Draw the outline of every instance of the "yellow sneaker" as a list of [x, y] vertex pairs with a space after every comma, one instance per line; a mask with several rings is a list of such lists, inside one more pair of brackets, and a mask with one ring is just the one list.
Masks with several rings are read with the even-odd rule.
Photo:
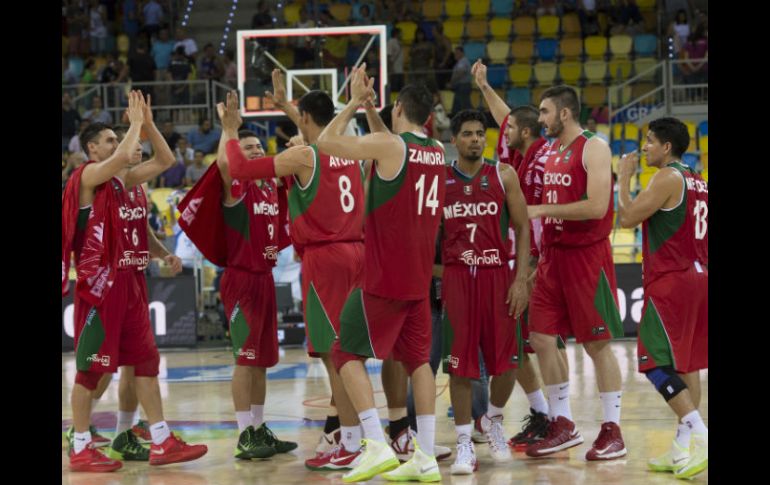
[[674, 472], [674, 477], [680, 479], [691, 479], [708, 468], [708, 438], [707, 434], [699, 434], [693, 433], [690, 449], [690, 456], [685, 465]]
[[399, 466], [399, 462], [391, 447], [387, 443], [366, 439], [361, 440], [363, 448], [363, 452], [357, 465], [348, 473], [342, 476], [343, 482], [348, 483], [368, 480], [381, 473], [389, 471]]
[[653, 471], [658, 472], [674, 472], [685, 465], [689, 458], [689, 450], [680, 446], [676, 440], [673, 440], [671, 447], [666, 453], [658, 457], [653, 458], [648, 461], [648, 468]]
[[436, 482], [441, 481], [441, 477], [435, 456], [430, 456], [422, 451], [415, 440], [413, 440], [415, 450], [412, 458], [391, 472], [383, 473], [382, 477], [389, 481], [407, 481]]

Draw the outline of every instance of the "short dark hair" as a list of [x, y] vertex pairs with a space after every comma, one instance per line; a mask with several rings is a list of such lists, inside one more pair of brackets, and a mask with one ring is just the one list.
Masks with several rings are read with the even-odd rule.
[[300, 98], [298, 106], [300, 114], [304, 113], [308, 113], [313, 121], [320, 127], [324, 127], [331, 122], [335, 115], [333, 102], [331, 98], [326, 92], [318, 90], [311, 90]]
[[256, 133], [250, 130], [239, 130], [238, 133], [238, 139], [241, 140], [250, 137], [254, 137], [258, 139], [260, 139], [259, 138]]
[[460, 111], [452, 117], [450, 126], [453, 136], [457, 136], [461, 130], [463, 124], [467, 122], [476, 121], [480, 122], [486, 130], [486, 117], [481, 111], [474, 109], [466, 109]]
[[454, 49], [459, 51], [464, 54], [464, 49], [463, 47], [458, 45]]
[[549, 98], [552, 99], [558, 111], [566, 107], [572, 112], [572, 116], [574, 120], [578, 120], [580, 113], [580, 103], [578, 95], [574, 88], [564, 85], [552, 87], [543, 92], [541, 96], [541, 101]]
[[689, 146], [690, 142], [690, 137], [686, 125], [677, 118], [669, 117], [664, 117], [655, 120], [649, 123], [649, 130], [653, 132], [655, 137], [663, 144], [667, 143], [671, 143], [672, 149], [672, 155], [677, 158], [681, 158]]
[[199, 120], [199, 127], [203, 126], [203, 125], [206, 121], [210, 121], [208, 117], [204, 116], [201, 116]]
[[79, 138], [81, 148], [87, 155], [90, 159], [90, 154], [88, 150], [88, 142], [98, 142], [99, 136], [101, 132], [108, 129], [112, 129], [110, 126], [100, 122], [92, 122], [80, 133]]
[[539, 137], [542, 129], [539, 120], [539, 112], [535, 107], [527, 105], [525, 106], [520, 106], [515, 108], [511, 111], [511, 115], [515, 118], [519, 131], [525, 128], [529, 129], [532, 137], [537, 138]]
[[199, 153], [205, 156], [206, 155], [204, 151], [199, 149], [195, 149], [194, 152], [195, 156], [196, 155]]
[[391, 33], [391, 38], [396, 38], [399, 33], [401, 33], [401, 30], [398, 28], [394, 28]]
[[397, 97], [397, 102], [401, 103], [403, 109], [406, 117], [412, 123], [423, 125], [427, 120], [431, 113], [433, 106], [433, 96], [424, 84], [408, 84], [402, 88]]

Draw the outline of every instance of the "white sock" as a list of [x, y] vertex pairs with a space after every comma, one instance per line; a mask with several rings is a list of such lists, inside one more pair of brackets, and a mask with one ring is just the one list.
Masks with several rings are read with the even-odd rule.
[[252, 404], [250, 407], [250, 413], [252, 417], [252, 423], [251, 423], [254, 427], [256, 429], [260, 427], [264, 421], [264, 405], [258, 405]]
[[140, 412], [138, 406], [137, 408], [133, 414], [132, 421], [132, 426], [136, 425], [139, 423], [140, 419]]
[[358, 414], [360, 420], [361, 426], [363, 429], [364, 438], [382, 442], [386, 442], [383, 430], [381, 426], [378, 414], [376, 408], [371, 408]]
[[73, 438], [75, 454], [81, 452], [92, 440], [90, 430], [83, 433], [79, 433], [75, 432]]
[[153, 444], [158, 445], [162, 444], [165, 440], [169, 438], [171, 434], [170, 429], [165, 421], [161, 421], [151, 425], [150, 430]]
[[435, 415], [420, 415], [416, 416], [417, 431], [417, 441], [423, 452], [429, 456], [434, 456], [435, 430], [435, 425], [436, 419]]
[[389, 421], [394, 422], [392, 421], [397, 421], [407, 416], [407, 407], [401, 407], [399, 408], [388, 408], [388, 417]]
[[361, 439], [361, 427], [358, 425], [349, 427], [345, 426], [341, 426], [341, 441], [345, 448], [349, 452], [353, 452], [358, 451], [361, 447], [360, 443]]
[[677, 432], [675, 440], [680, 447], [686, 450], [689, 449], [690, 438], [691, 434], [691, 430], [689, 426], [683, 423], [679, 423], [677, 427]]
[[133, 426], [132, 422], [135, 414], [134, 412], [127, 412], [118, 410], [118, 414], [117, 425], [115, 431], [116, 435], [121, 433], [129, 429]]
[[466, 425], [457, 425], [455, 426], [457, 437], [458, 442], [464, 441], [463, 439], [464, 435], [468, 440], [470, 439], [473, 426], [471, 423]]
[[247, 411], [237, 411], [235, 412], [238, 428], [239, 434], [243, 432], [246, 428], [252, 425], [253, 418], [251, 412]]
[[690, 429], [692, 433], [703, 434], [707, 434], [708, 431], [698, 411], [695, 410], [685, 416], [681, 419], [681, 423], [686, 425]]
[[563, 416], [570, 420], [572, 420], [569, 398], [569, 382], [564, 382], [564, 383], [553, 385], [547, 385], [546, 388], [548, 396], [549, 408], [549, 419], [552, 420], [559, 416]]
[[603, 406], [604, 422], [612, 422], [619, 425], [620, 420], [622, 391], [612, 391], [608, 392], [600, 393], [600, 398]]
[[533, 409], [537, 412], [545, 414], [548, 414], [549, 410], [548, 402], [546, 400], [542, 389], [538, 389], [531, 393], [527, 394], [527, 396], [531, 409]]
[[495, 406], [490, 402], [488, 405], [487, 416], [490, 418], [497, 416], [502, 416], [503, 414], [503, 408], [500, 408]]

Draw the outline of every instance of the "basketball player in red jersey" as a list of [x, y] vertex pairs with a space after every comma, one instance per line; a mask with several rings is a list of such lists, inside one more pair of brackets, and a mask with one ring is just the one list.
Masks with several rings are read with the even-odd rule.
[[529, 218], [543, 218], [542, 248], [533, 292], [530, 302], [530, 341], [537, 354], [542, 375], [547, 388], [552, 418], [545, 438], [529, 446], [526, 451], [529, 456], [541, 457], [581, 444], [583, 440], [572, 419], [569, 403], [569, 386], [568, 375], [559, 363], [556, 341], [559, 334], [570, 333], [582, 344], [594, 363], [604, 416], [599, 435], [586, 455], [586, 460], [606, 460], [619, 458], [627, 454], [620, 430], [621, 377], [617, 359], [609, 346], [610, 338], [624, 336], [618, 309], [614, 266], [609, 238], [613, 216], [611, 154], [607, 143], [579, 127], [580, 104], [575, 90], [564, 85], [547, 89], [541, 97], [539, 121], [545, 125], [547, 137], [555, 137], [545, 165], [542, 205], [528, 206]]
[[479, 379], [479, 348], [483, 355], [487, 372], [492, 377], [489, 408], [486, 414], [491, 420], [487, 433], [491, 456], [497, 462], [511, 461], [512, 457], [504, 437], [502, 412], [515, 384], [514, 372], [518, 363], [517, 320], [526, 307], [529, 294], [527, 286], [528, 265], [514, 274], [508, 264], [509, 251], [508, 228], [512, 221], [517, 237], [519, 254], [529, 254], [529, 223], [526, 212], [526, 204], [516, 173], [510, 166], [483, 158], [486, 130], [484, 114], [475, 110], [462, 110], [451, 121], [452, 141], [457, 147], [459, 158], [447, 168], [447, 185], [442, 227], [442, 241], [444, 328], [444, 370], [450, 374], [450, 390], [457, 436], [457, 457], [451, 468], [452, 474], [471, 474], [479, 467], [471, 439], [471, 378]]
[[[143, 270], [148, 261], [146, 206], [139, 203], [145, 198], [139, 185], [156, 177], [174, 163], [174, 157], [154, 123], [150, 107], [139, 92], [130, 92], [128, 113], [130, 127], [123, 141], [119, 145], [116, 134], [105, 125], [93, 124], [81, 136], [90, 160], [74, 173], [63, 194], [62, 213], [62, 293], [67, 291], [67, 278], [70, 252], [75, 251], [78, 274], [75, 298], [75, 339], [78, 372], [72, 394], [74, 430], [73, 445], [70, 451], [70, 469], [74, 471], [104, 472], [118, 470], [122, 465], [122, 461], [109, 459], [94, 448], [88, 428], [92, 394], [104, 372], [114, 373], [118, 366], [134, 366], [137, 395], [150, 420], [153, 443], [150, 452], [150, 465], [157, 465], [197, 459], [208, 451], [205, 445], [188, 445], [172, 434], [164, 419], [157, 378], [159, 355], [150, 327], [146, 284]], [[158, 156], [146, 163], [131, 167], [131, 152], [135, 149], [141, 128], [146, 130]]]
[[[400, 92], [392, 113], [394, 131], [400, 135], [380, 132], [360, 137], [346, 137], [335, 135], [371, 95], [372, 80], [367, 80], [363, 65], [353, 73], [352, 99], [343, 111], [327, 126], [318, 143], [320, 151], [347, 158], [375, 160], [369, 186], [365, 224], [365, 279], [363, 289], [353, 290], [342, 312], [340, 337], [333, 345], [334, 360], [363, 426], [365, 450], [358, 465], [342, 479], [347, 482], [367, 480], [378, 474], [399, 467], [395, 471], [384, 475], [385, 479], [439, 481], [440, 476], [433, 449], [435, 434], [435, 380], [429, 364], [431, 325], [429, 286], [432, 273], [436, 235], [443, 205], [445, 186], [444, 150], [440, 143], [423, 135], [421, 129], [432, 108], [432, 97], [425, 87], [412, 85], [404, 87]], [[417, 416], [417, 443], [413, 457], [400, 467], [394, 452], [387, 444], [374, 406], [373, 393], [363, 362], [366, 357], [387, 358], [391, 355], [402, 363], [413, 379]]]
[[631, 228], [642, 222], [644, 305], [638, 336], [639, 371], [645, 373], [679, 419], [677, 434], [668, 452], [649, 461], [648, 465], [653, 471], [672, 472], [676, 478], [691, 478], [708, 468], [708, 431], [698, 411], [701, 393], [699, 370], [708, 368], [708, 186], [699, 174], [682, 164], [681, 158], [691, 142], [686, 125], [676, 118], [661, 118], [650, 122], [644, 148], [649, 165], [660, 169], [650, 180], [649, 185], [632, 200], [629, 192], [630, 178], [637, 170], [638, 154], [625, 155], [619, 165], [619, 203], [618, 218], [621, 226]]
[[[501, 162], [513, 166], [517, 173], [527, 205], [538, 205], [542, 198], [543, 176], [546, 155], [550, 147], [547, 139], [541, 136], [541, 126], [538, 120], [539, 114], [536, 108], [529, 106], [519, 106], [511, 110], [487, 82], [487, 68], [479, 59], [472, 68], [474, 78], [481, 91], [493, 117], [500, 127], [497, 149], [498, 157]], [[541, 384], [529, 355], [534, 353], [529, 341], [529, 311], [523, 314], [521, 322], [524, 351], [520, 358], [516, 378], [527, 396], [530, 406], [530, 414], [524, 418], [525, 424], [522, 430], [508, 442], [512, 447], [523, 450], [528, 445], [543, 438], [548, 424], [549, 406], [541, 388]], [[534, 279], [536, 266], [540, 251], [542, 228], [542, 222], [540, 218], [530, 220], [530, 255], [527, 261], [531, 269], [530, 286]], [[564, 373], [568, 373], [568, 363], [564, 344], [567, 335], [563, 335], [556, 341], [560, 349], [560, 363]], [[477, 431], [485, 431], [490, 421], [487, 417], [483, 416], [475, 421]], [[519, 260], [515, 253], [515, 235], [511, 233], [513, 256], [514, 263]]]

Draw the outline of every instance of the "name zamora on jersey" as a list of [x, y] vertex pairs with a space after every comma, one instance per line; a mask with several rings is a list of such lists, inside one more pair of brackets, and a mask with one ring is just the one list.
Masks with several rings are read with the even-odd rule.
[[413, 148], [409, 148], [409, 162], [431, 165], [445, 165], [444, 155], [443, 152], [437, 151], [436, 152], [430, 151], [417, 150]]

